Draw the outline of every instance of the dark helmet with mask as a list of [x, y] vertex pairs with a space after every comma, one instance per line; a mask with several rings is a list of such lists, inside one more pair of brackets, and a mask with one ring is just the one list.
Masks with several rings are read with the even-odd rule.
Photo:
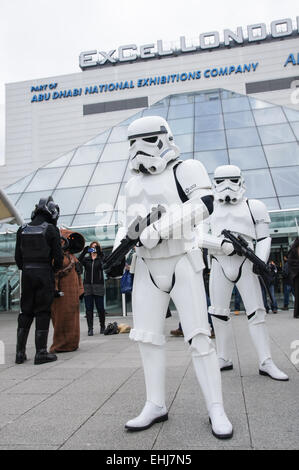
[[52, 196], [47, 197], [49, 198], [42, 198], [40, 199], [38, 204], [35, 205], [35, 208], [31, 215], [31, 220], [32, 220], [38, 215], [44, 215], [48, 222], [55, 224], [56, 224], [60, 214], [60, 210], [58, 205], [54, 203]]

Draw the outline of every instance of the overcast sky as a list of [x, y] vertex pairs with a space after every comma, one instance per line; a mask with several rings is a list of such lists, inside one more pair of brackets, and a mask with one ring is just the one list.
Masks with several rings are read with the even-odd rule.
[[0, 164], [4, 163], [5, 119], [5, 97], [4, 84], [6, 83], [72, 73], [80, 71], [78, 64], [78, 56], [80, 52], [95, 49], [108, 51], [121, 45], [133, 43], [139, 45], [161, 39], [165, 41], [177, 41], [181, 35], [194, 39], [201, 33], [227, 28], [234, 29], [239, 26], [262, 22], [269, 24], [272, 20], [289, 17], [294, 20], [299, 13], [296, 0], [251, 0], [247, 2], [235, 0], [104, 0], [0, 0]]

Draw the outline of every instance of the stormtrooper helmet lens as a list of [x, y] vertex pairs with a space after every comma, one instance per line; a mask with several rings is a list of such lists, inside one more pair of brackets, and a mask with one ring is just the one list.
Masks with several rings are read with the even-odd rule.
[[163, 172], [170, 161], [175, 160], [179, 154], [179, 148], [174, 144], [172, 134], [168, 124], [164, 119], [159, 116], [148, 116], [137, 120], [130, 124], [128, 131], [128, 137], [130, 145], [129, 152], [132, 172], [139, 173], [155, 174]]
[[214, 193], [215, 198], [221, 203], [225, 203], [236, 204], [241, 200], [243, 196], [245, 191], [245, 187], [243, 178], [241, 172], [239, 168], [233, 165], [224, 165], [216, 168], [213, 181]]

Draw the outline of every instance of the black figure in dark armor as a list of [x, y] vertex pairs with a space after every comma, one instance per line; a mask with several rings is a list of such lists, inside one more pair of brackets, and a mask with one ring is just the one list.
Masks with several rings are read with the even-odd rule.
[[17, 233], [15, 255], [15, 260], [18, 267], [22, 272], [21, 312], [18, 319], [16, 358], [16, 363], [21, 365], [26, 359], [26, 344], [30, 328], [34, 318], [36, 318], [35, 340], [36, 350], [34, 364], [41, 364], [57, 360], [57, 355], [48, 353], [47, 348], [48, 335], [51, 313], [51, 305], [53, 301], [55, 289], [54, 284], [54, 272], [62, 268], [63, 256], [59, 231], [56, 226], [59, 215], [59, 208], [50, 197], [46, 199], [40, 199], [31, 216], [32, 221], [28, 224], [21, 226]]

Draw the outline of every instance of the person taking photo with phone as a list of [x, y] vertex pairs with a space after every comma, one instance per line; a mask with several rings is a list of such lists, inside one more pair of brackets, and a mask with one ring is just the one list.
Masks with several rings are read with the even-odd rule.
[[102, 264], [103, 258], [103, 253], [100, 245], [97, 241], [93, 241], [90, 245], [85, 247], [78, 259], [84, 268], [84, 297], [88, 330], [88, 336], [93, 336], [93, 317], [94, 303], [99, 315], [100, 325], [100, 333], [103, 334], [105, 330], [105, 320], [104, 297], [105, 293], [104, 276]]

